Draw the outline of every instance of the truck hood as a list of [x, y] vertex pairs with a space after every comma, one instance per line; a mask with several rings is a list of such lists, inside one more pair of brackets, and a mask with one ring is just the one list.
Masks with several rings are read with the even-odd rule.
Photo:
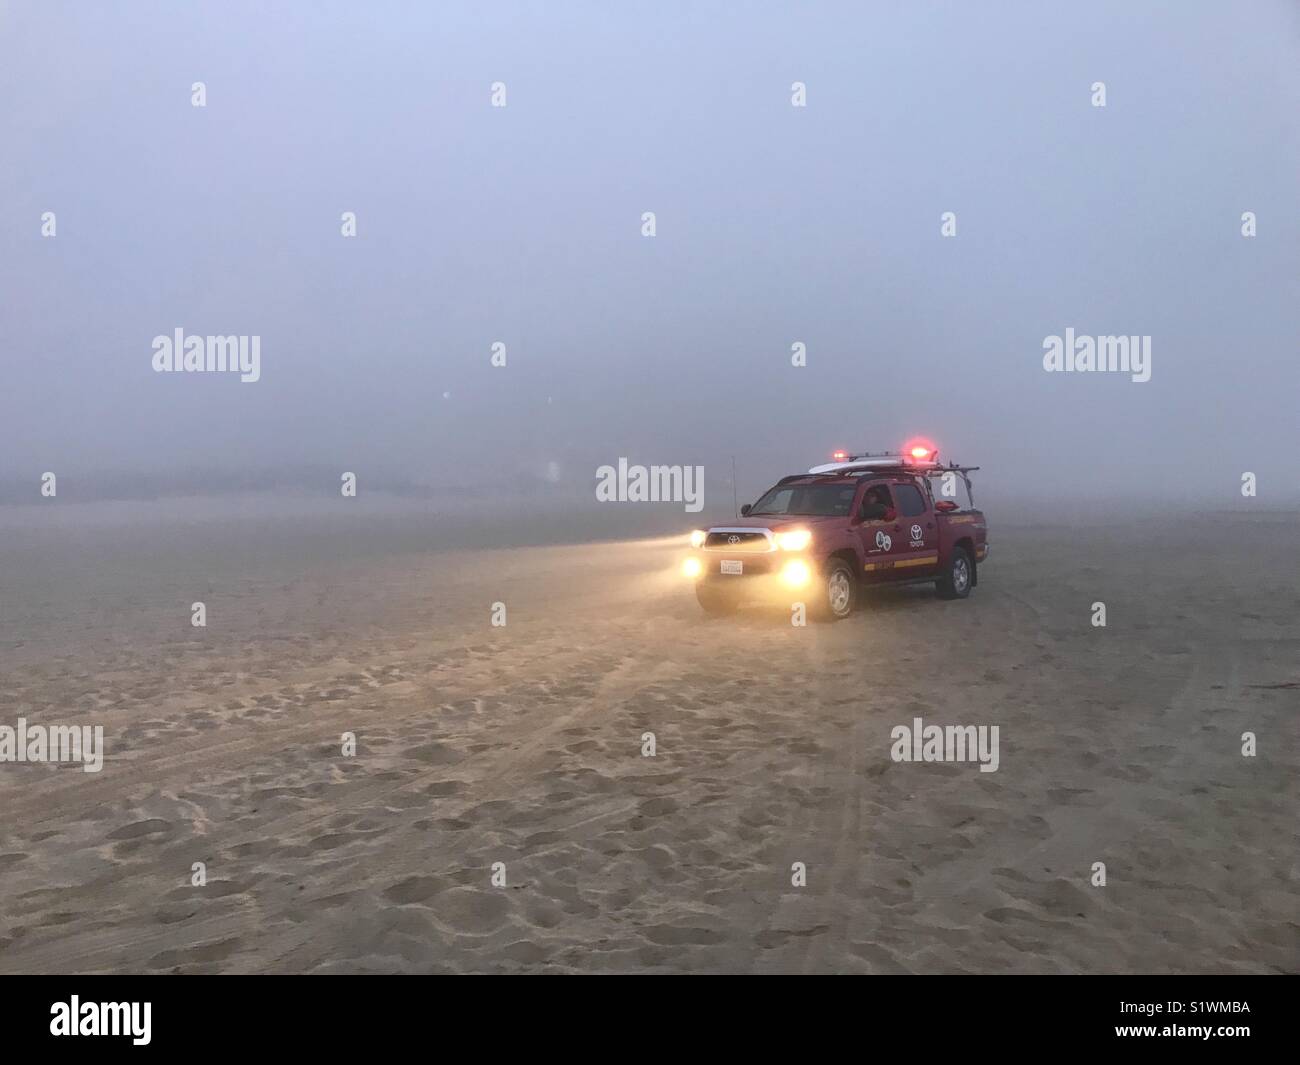
[[815, 529], [818, 525], [846, 521], [848, 516], [800, 516], [772, 515], [770, 516], [746, 517], [722, 522], [709, 526], [710, 529], [741, 529], [745, 528], [765, 529], [775, 532], [798, 528]]

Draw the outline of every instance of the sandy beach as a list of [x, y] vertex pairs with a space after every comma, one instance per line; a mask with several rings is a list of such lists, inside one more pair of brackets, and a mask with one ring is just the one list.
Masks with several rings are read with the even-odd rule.
[[[793, 628], [786, 610], [752, 609], [725, 620], [706, 619], [677, 573], [681, 537], [562, 546], [439, 549], [383, 540], [362, 519], [336, 530], [249, 523], [85, 526], [6, 535], [0, 554], [0, 720], [103, 725], [104, 768], [0, 763], [0, 972], [724, 972], [1263, 973], [1300, 970], [1297, 822], [1300, 718], [1300, 595], [1294, 575], [1296, 513], [1175, 523], [1154, 515], [1107, 528], [992, 521], [995, 550], [970, 600], [945, 603], [927, 586], [876, 592], [848, 622]], [[918, 717], [941, 724], [999, 725], [1000, 767], [893, 762], [889, 731]], [[192, 602], [206, 603], [207, 628], [190, 626]], [[1107, 603], [1107, 627], [1090, 624], [1092, 602]], [[1257, 756], [1242, 757], [1245, 731], [1257, 736]], [[506, 604], [506, 625], [491, 626], [494, 602]], [[792, 884], [793, 863], [805, 863], [806, 887]], [[1092, 884], [1094, 862], [1105, 862], [1106, 886]]]

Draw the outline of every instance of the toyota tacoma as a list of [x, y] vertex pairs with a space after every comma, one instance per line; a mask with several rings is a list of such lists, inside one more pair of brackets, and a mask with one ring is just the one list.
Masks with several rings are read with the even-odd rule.
[[979, 467], [940, 464], [932, 447], [913, 446], [896, 453], [835, 454], [833, 462], [780, 480], [730, 523], [692, 532], [690, 554], [681, 565], [684, 576], [693, 581], [698, 601], [708, 614], [728, 614], [746, 600], [804, 601], [812, 616], [833, 621], [851, 615], [865, 585], [934, 582], [943, 598], [964, 599], [977, 584], [979, 569], [990, 553], [984, 514], [974, 507], [969, 474]]

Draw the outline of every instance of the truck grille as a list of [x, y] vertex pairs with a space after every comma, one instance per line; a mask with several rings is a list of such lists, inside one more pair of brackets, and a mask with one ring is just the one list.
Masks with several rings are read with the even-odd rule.
[[704, 545], [706, 550], [712, 550], [750, 553], [767, 551], [770, 549], [768, 537], [760, 532], [709, 532]]

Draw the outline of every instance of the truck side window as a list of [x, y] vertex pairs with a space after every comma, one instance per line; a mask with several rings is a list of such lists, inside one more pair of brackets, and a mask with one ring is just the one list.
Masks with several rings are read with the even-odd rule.
[[909, 484], [896, 484], [894, 488], [902, 515], [909, 517], [921, 515], [925, 512], [926, 506], [920, 492], [916, 486]]
[[869, 486], [864, 495], [864, 504], [878, 504], [886, 508], [893, 508], [893, 503], [888, 486], [881, 484]]

